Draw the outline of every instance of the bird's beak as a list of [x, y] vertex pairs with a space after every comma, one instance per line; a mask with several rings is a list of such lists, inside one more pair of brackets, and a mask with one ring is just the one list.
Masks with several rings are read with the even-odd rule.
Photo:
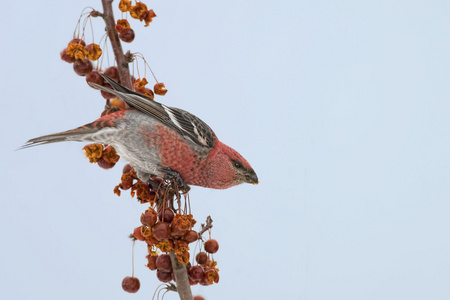
[[258, 177], [257, 177], [256, 173], [252, 170], [250, 170], [245, 176], [245, 182], [250, 183], [255, 185], [259, 183]]

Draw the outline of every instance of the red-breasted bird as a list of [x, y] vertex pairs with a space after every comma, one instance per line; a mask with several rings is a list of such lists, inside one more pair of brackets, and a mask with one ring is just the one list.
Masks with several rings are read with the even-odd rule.
[[106, 91], [124, 100], [130, 108], [109, 114], [78, 128], [58, 133], [43, 136], [29, 140], [22, 148], [63, 141], [91, 142], [111, 145], [116, 149], [117, 153], [133, 167], [139, 179], [148, 183], [152, 174], [162, 178], [173, 177], [185, 184], [217, 189], [225, 189], [245, 182], [254, 184], [258, 184], [258, 177], [248, 162], [235, 150], [221, 142], [210, 127], [197, 117], [186, 111], [164, 105], [122, 86], [102, 73], [105, 80], [111, 85], [113, 89], [90, 83], [95, 88]]

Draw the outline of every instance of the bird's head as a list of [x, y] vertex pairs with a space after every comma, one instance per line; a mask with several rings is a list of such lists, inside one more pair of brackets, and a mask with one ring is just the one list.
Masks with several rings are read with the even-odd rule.
[[218, 150], [211, 162], [210, 174], [209, 174], [211, 182], [215, 182], [218, 186], [213, 188], [225, 189], [243, 183], [259, 184], [257, 175], [246, 159], [241, 156], [237, 151], [219, 141], [217, 141]]

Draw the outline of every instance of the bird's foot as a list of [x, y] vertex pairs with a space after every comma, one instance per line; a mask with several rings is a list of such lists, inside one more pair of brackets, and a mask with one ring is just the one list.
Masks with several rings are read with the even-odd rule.
[[163, 169], [165, 170], [161, 170], [165, 173], [164, 179], [168, 180], [175, 183], [177, 187], [181, 192], [185, 194], [185, 193], [189, 192], [190, 188], [184, 181], [179, 173], [175, 171], [168, 169]]

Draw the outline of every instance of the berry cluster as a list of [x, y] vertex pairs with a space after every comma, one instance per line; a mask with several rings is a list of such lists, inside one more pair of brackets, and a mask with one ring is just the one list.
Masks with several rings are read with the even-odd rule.
[[[134, 239], [145, 242], [148, 250], [147, 261], [147, 267], [151, 270], [156, 270], [156, 277], [163, 282], [169, 282], [175, 279], [169, 252], [176, 257], [177, 261], [185, 265], [191, 286], [196, 284], [207, 285], [219, 282], [219, 276], [217, 267], [217, 262], [213, 260], [211, 255], [218, 251], [219, 245], [216, 240], [210, 239], [203, 243], [202, 234], [211, 228], [212, 219], [208, 218], [206, 226], [202, 224], [202, 230], [198, 232], [192, 229], [197, 222], [192, 215], [187, 213], [187, 208], [181, 209], [181, 202], [178, 194], [173, 192], [176, 188], [172, 182], [155, 177], [147, 184], [137, 179], [135, 171], [127, 164], [123, 171], [121, 182], [115, 189], [115, 193], [120, 195], [120, 190], [126, 190], [131, 189], [131, 196], [136, 195], [140, 203], [150, 203], [149, 208], [140, 217], [141, 226], [135, 228], [132, 235]], [[190, 263], [189, 243], [200, 241], [204, 250], [195, 255], [195, 266]], [[136, 283], [123, 283], [124, 290], [133, 292], [134, 288], [128, 288], [129, 286], [136, 287]], [[178, 209], [174, 209], [173, 197], [178, 198]], [[126, 277], [123, 282], [134, 282], [138, 279], [130, 279]]]
[[132, 1], [130, 0], [121, 0], [119, 3], [119, 9], [124, 13], [128, 12], [132, 18], [140, 20], [145, 22], [145, 27], [149, 26], [149, 25], [153, 20], [153, 18], [157, 16], [156, 15], [152, 9], [148, 10], [147, 6], [143, 2], [137, 1], [135, 1], [135, 5], [132, 5]]
[[91, 163], [97, 163], [101, 168], [108, 169], [112, 168], [119, 161], [120, 157], [112, 146], [93, 143], [95, 144], [89, 144], [82, 148], [85, 152], [85, 155]]
[[99, 59], [102, 54], [102, 50], [99, 45], [93, 43], [86, 45], [85, 41], [79, 38], [75, 38], [69, 42], [67, 47], [60, 52], [61, 59], [69, 63], [73, 63], [73, 68], [76, 74], [81, 76], [85, 76], [93, 71], [93, 66], [91, 61], [95, 61]]

